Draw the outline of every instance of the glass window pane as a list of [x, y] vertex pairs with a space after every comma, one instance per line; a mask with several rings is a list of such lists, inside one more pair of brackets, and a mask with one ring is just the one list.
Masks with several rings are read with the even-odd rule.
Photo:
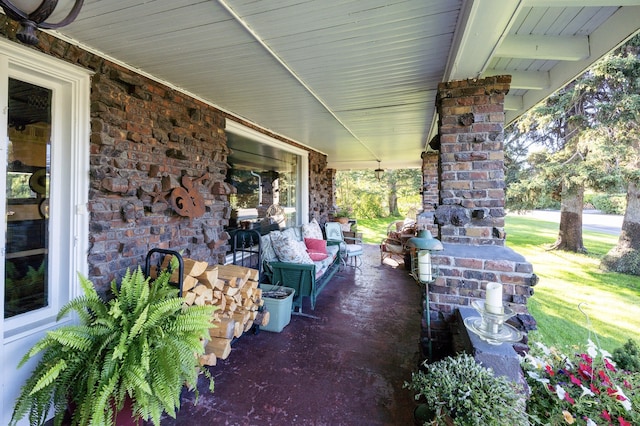
[[5, 318], [38, 309], [48, 305], [48, 282], [47, 278], [49, 177], [50, 167], [51, 103], [52, 91], [26, 82], [9, 78], [9, 140], [6, 175], [6, 215], [5, 306]]
[[283, 208], [284, 212], [277, 210], [279, 218], [281, 212], [285, 219], [280, 225], [285, 226], [296, 223], [298, 196], [298, 179], [301, 162], [300, 156], [282, 149], [233, 134], [228, 132], [228, 145], [231, 151], [227, 161], [231, 166], [227, 174], [227, 181], [236, 189], [236, 193], [230, 196], [230, 201], [232, 212], [229, 228], [256, 226], [260, 221], [271, 214], [275, 210], [268, 207], [275, 205]]

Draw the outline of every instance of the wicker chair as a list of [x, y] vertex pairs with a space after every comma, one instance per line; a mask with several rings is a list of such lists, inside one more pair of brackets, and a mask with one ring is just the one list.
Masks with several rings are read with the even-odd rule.
[[391, 222], [387, 228], [386, 236], [382, 241], [380, 245], [381, 257], [381, 263], [383, 263], [385, 259], [400, 260], [404, 261], [406, 250], [406, 242], [415, 235], [416, 223], [410, 219]]

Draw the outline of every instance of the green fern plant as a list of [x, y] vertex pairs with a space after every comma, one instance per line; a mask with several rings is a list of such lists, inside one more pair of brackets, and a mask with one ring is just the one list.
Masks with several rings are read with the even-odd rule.
[[185, 384], [195, 387], [199, 372], [204, 370], [213, 391], [213, 380], [207, 370], [199, 366], [197, 355], [204, 353], [203, 339], [208, 339], [214, 306], [185, 306], [183, 298], [178, 297], [178, 290], [169, 284], [170, 273], [164, 272], [152, 283], [139, 268], [134, 272], [127, 271], [119, 287], [114, 280], [111, 284], [112, 298], [107, 301], [100, 297], [91, 281], [80, 276], [84, 295], [72, 300], [60, 310], [58, 320], [73, 312], [79, 317], [77, 324], [62, 327], [50, 332], [26, 354], [19, 365], [24, 365], [30, 358], [41, 357], [34, 371], [23, 387], [15, 405], [11, 423], [13, 425], [27, 414], [31, 425], [43, 425], [51, 408], [55, 411], [54, 425], [61, 425], [67, 405], [73, 406], [72, 425], [114, 425], [115, 413], [123, 408], [126, 399], [131, 400], [134, 417], [159, 423], [161, 415], [165, 412], [174, 417], [180, 406], [180, 393]]

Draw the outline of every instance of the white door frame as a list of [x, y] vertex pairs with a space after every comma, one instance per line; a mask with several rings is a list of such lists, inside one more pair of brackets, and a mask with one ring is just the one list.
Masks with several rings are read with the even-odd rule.
[[[0, 362], [3, 367], [3, 374], [0, 380], [2, 387], [2, 397], [0, 401], [1, 424], [8, 424], [16, 397], [30, 370], [30, 366], [26, 365], [18, 370], [16, 366], [22, 357], [47, 331], [60, 325], [55, 320], [60, 307], [81, 292], [77, 273], [87, 276], [88, 270], [87, 258], [89, 221], [87, 208], [89, 185], [90, 87], [91, 72], [15, 43], [0, 39], [0, 176], [6, 175], [6, 161], [8, 142], [8, 77], [20, 79], [52, 90], [51, 181], [50, 195], [49, 258], [48, 264], [49, 280], [54, 286], [47, 307], [10, 318], [4, 320], [4, 300], [0, 306]], [[4, 299], [5, 254], [3, 249], [0, 253], [0, 292]], [[0, 241], [5, 241], [6, 221], [2, 220], [0, 227]], [[0, 194], [6, 198], [5, 181], [3, 177], [0, 181]], [[0, 202], [0, 215], [6, 215], [6, 199]]]

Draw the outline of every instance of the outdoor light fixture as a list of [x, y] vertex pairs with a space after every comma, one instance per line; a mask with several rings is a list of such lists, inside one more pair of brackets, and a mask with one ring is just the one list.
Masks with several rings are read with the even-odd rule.
[[421, 283], [428, 283], [434, 281], [435, 277], [433, 271], [431, 256], [431, 251], [440, 251], [444, 249], [442, 243], [437, 239], [433, 237], [430, 231], [423, 229], [418, 232], [417, 236], [409, 239], [406, 244], [411, 250], [411, 257], [412, 261], [411, 270], [414, 278]]
[[416, 237], [410, 238], [405, 245], [411, 250], [411, 274], [417, 282], [424, 285], [425, 293], [424, 314], [427, 330], [428, 355], [430, 360], [432, 357], [432, 339], [430, 313], [429, 283], [435, 281], [436, 276], [432, 262], [431, 255], [431, 251], [442, 251], [444, 248], [442, 244], [438, 239], [434, 238], [429, 230], [423, 229], [418, 232]]
[[[56, 23], [45, 22], [54, 12], [58, 4], [58, 0], [0, 0], [0, 5], [4, 10], [6, 15], [10, 18], [20, 23], [20, 27], [16, 34], [17, 39], [25, 44], [34, 45], [38, 44], [38, 39], [36, 35], [36, 28], [45, 29], [56, 29], [67, 25], [74, 21], [78, 15], [83, 4], [83, 0], [76, 0], [65, 18]], [[69, 5], [72, 0], [62, 0], [62, 7], [58, 11]]]
[[380, 181], [384, 173], [384, 169], [381, 169], [380, 166], [380, 162], [378, 159], [378, 168], [374, 170], [375, 177]]

